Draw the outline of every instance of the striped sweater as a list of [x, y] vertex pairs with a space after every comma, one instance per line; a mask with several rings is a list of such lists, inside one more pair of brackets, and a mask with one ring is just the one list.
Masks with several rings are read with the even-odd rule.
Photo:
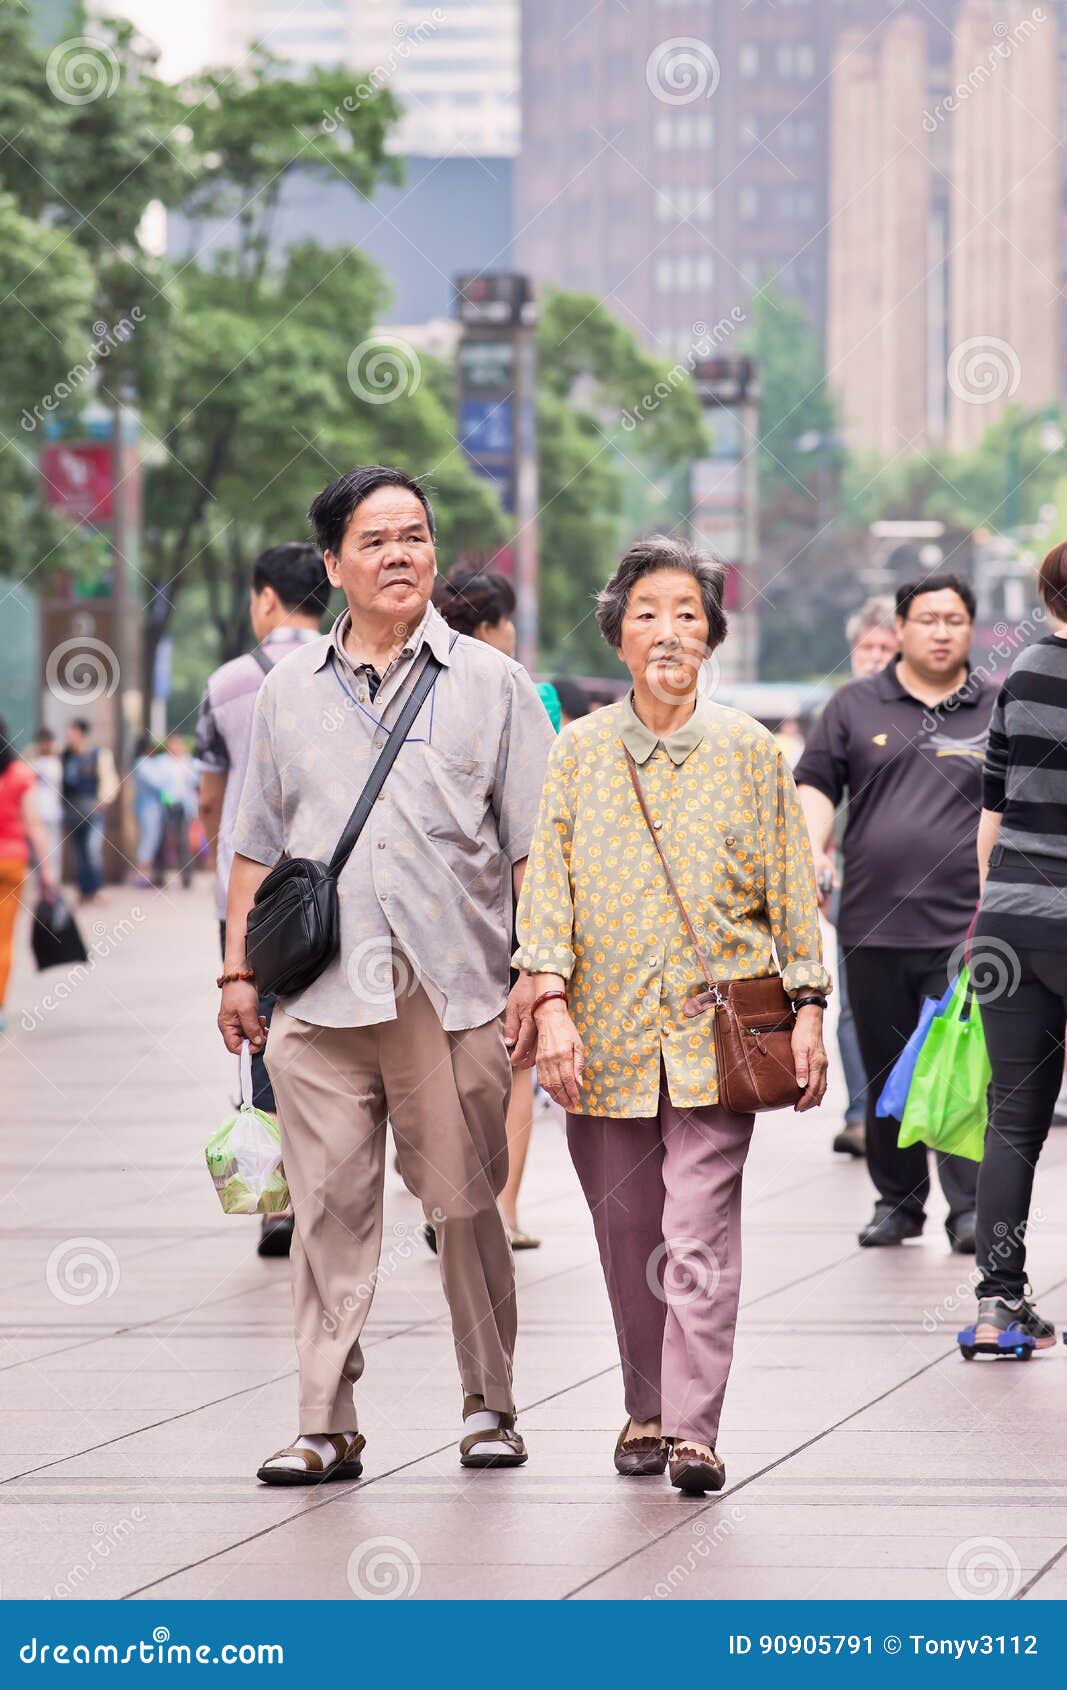
[[1025, 946], [1056, 949], [1067, 948], [1067, 639], [1051, 634], [1019, 653], [999, 695], [990, 724], [984, 773], [983, 807], [1002, 816], [999, 840], [990, 859], [990, 872], [982, 900], [982, 924]]

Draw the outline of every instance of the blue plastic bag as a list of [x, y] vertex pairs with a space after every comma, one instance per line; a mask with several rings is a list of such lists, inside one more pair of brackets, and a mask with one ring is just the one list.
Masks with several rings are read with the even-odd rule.
[[929, 998], [924, 999], [918, 1023], [896, 1063], [890, 1072], [878, 1100], [875, 1113], [879, 1117], [891, 1117], [899, 1121], [903, 1118], [912, 1078], [918, 1058], [933, 1019], [944, 1012], [950, 1002], [956, 982], [953, 980], [940, 1000]]

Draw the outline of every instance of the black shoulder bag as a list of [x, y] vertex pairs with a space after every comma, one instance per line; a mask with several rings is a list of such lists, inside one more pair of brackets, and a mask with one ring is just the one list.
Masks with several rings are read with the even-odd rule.
[[247, 920], [246, 953], [260, 995], [290, 995], [303, 991], [315, 981], [340, 950], [340, 922], [337, 883], [403, 743], [443, 666], [430, 651], [427, 659], [381, 751], [328, 864], [309, 858], [282, 858], [259, 886]]

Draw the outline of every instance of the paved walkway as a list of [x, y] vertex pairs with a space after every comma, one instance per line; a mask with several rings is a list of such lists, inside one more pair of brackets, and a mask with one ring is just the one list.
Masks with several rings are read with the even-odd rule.
[[[256, 1221], [222, 1217], [202, 1160], [202, 1144], [223, 1113], [232, 1066], [213, 1029], [214, 930], [206, 888], [157, 895], [119, 891], [85, 929], [101, 954], [89, 977], [37, 976], [22, 959], [9, 1006], [12, 1032], [0, 1044], [4, 1216], [0, 1374], [0, 1593], [3, 1597], [344, 1598], [359, 1596], [590, 1598], [1067, 1596], [1067, 1358], [1062, 1347], [1028, 1365], [961, 1362], [952, 1340], [968, 1308], [966, 1263], [948, 1253], [937, 1215], [924, 1242], [889, 1254], [859, 1252], [854, 1235], [870, 1204], [865, 1171], [828, 1150], [836, 1109], [760, 1121], [746, 1179], [746, 1264], [737, 1358], [720, 1442], [729, 1489], [713, 1503], [686, 1501], [664, 1482], [618, 1480], [610, 1456], [622, 1417], [618, 1366], [592, 1235], [554, 1110], [538, 1118], [522, 1215], [544, 1247], [519, 1257], [519, 1392], [531, 1462], [517, 1473], [461, 1473], [455, 1453], [459, 1397], [436, 1265], [417, 1238], [417, 1206], [390, 1172], [382, 1275], [369, 1327], [360, 1419], [368, 1440], [365, 1481], [312, 1494], [257, 1488], [253, 1468], [296, 1429], [287, 1265], [254, 1256]], [[1041, 1169], [1032, 1250], [1033, 1281], [1048, 1312], [1067, 1318], [1067, 1132], [1055, 1132]]]

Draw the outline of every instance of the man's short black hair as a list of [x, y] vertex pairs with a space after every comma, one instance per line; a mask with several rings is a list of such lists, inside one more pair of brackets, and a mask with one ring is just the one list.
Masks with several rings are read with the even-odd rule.
[[919, 580], [902, 584], [896, 589], [895, 602], [896, 615], [904, 619], [908, 617], [913, 601], [920, 595], [948, 589], [955, 591], [962, 601], [972, 622], [976, 612], [976, 598], [968, 582], [954, 572], [940, 572]]
[[551, 683], [559, 697], [563, 714], [573, 721], [579, 719], [590, 713], [590, 706], [587, 694], [579, 683], [569, 678], [552, 678]]
[[308, 514], [321, 550], [338, 553], [349, 522], [357, 507], [380, 487], [398, 487], [411, 492], [418, 498], [425, 511], [431, 539], [436, 539], [435, 522], [430, 502], [419, 483], [404, 471], [386, 466], [354, 467], [333, 481], [317, 495], [310, 507]]
[[328, 608], [331, 589], [321, 552], [308, 542], [287, 542], [270, 547], [258, 556], [252, 566], [252, 589], [258, 593], [268, 586], [273, 588], [286, 611], [320, 619]]
[[83, 718], [74, 718], [69, 725], [78, 729], [85, 737], [90, 737], [92, 730], [90, 720]]

